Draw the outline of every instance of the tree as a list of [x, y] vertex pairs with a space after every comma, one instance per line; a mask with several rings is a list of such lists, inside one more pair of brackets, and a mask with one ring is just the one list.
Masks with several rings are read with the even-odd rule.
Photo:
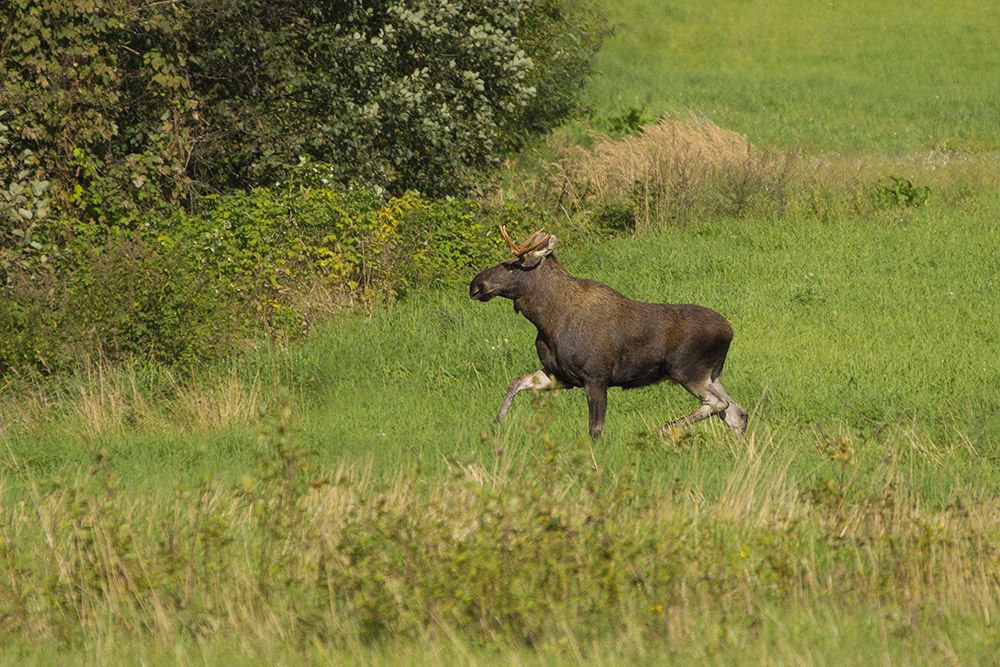
[[576, 109], [580, 89], [589, 75], [589, 61], [607, 30], [597, 14], [575, 0], [187, 0], [138, 4], [121, 0], [10, 0], [0, 12], [0, 107], [8, 109], [8, 160], [0, 160], [0, 185], [24, 170], [24, 151], [31, 151], [33, 178], [52, 181], [58, 205], [86, 217], [105, 218], [122, 208], [140, 208], [206, 193], [270, 184], [282, 178], [283, 168], [305, 156], [332, 165], [339, 180], [371, 180], [394, 192], [414, 187], [432, 195], [452, 193], [534, 137], [552, 128]]

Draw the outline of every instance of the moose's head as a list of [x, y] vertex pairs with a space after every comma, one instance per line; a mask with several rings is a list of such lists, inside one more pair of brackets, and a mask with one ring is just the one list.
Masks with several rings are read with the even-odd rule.
[[520, 297], [529, 284], [533, 283], [537, 277], [536, 271], [544, 262], [545, 258], [553, 252], [557, 244], [556, 236], [546, 234], [540, 229], [521, 244], [515, 246], [504, 226], [500, 226], [500, 231], [511, 250], [513, 257], [483, 271], [474, 278], [470, 285], [470, 298], [485, 302], [497, 296], [515, 299]]

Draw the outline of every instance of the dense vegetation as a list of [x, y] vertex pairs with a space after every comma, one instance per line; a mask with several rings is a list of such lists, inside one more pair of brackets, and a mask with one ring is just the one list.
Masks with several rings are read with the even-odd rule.
[[427, 196], [464, 193], [507, 156], [575, 111], [590, 59], [605, 31], [596, 15], [582, 5], [557, 0], [488, 2], [172, 2], [137, 5], [117, 0], [16, 0], [0, 13], [0, 148], [0, 218], [0, 374], [49, 373], [100, 359], [114, 361], [130, 357], [185, 364], [217, 356], [262, 333], [284, 337], [307, 327], [321, 309], [358, 301], [369, 302], [458, 274], [486, 248], [473, 214], [481, 208], [475, 201], [430, 200]]
[[370, 306], [398, 297], [410, 289], [448, 282], [488, 256], [493, 247], [484, 236], [486, 217], [472, 200], [428, 199], [413, 192], [384, 200], [368, 188], [331, 188], [319, 182], [326, 170], [305, 164], [281, 186], [205, 198], [197, 215], [176, 208], [137, 218], [135, 225], [106, 227], [65, 218], [35, 224], [22, 242], [9, 255], [6, 290], [0, 300], [5, 335], [0, 344], [0, 372], [20, 376], [78, 370], [96, 361], [117, 362], [133, 359], [185, 367], [241, 349], [264, 334], [279, 340], [295, 339], [326, 314], [354, 304]]
[[[514, 43], [536, 63], [513, 88], [464, 89], [469, 96], [535, 86], [519, 117], [493, 115], [499, 129], [476, 163], [460, 157], [472, 144], [433, 147], [423, 162], [394, 161], [369, 131], [392, 119], [328, 108], [330, 122], [363, 123], [364, 159], [308, 121], [282, 140], [279, 113], [251, 87], [284, 84], [303, 115], [323, 95], [351, 90], [335, 73], [282, 70], [316, 54], [340, 57], [327, 42], [299, 54], [285, 43], [301, 30], [345, 38], [350, 57], [385, 72], [405, 61], [350, 33], [325, 32], [305, 3], [156, 3], [142, 8], [83, 0], [62, 3], [13, 1], [3, 19], [64, 21], [66, 43], [57, 70], [72, 70], [73, 41], [114, 34], [126, 48], [91, 54], [111, 67], [151, 34], [180, 92], [203, 101], [175, 127], [236, 133], [202, 136], [201, 153], [171, 191], [169, 169], [136, 184], [118, 140], [129, 134], [138, 154], [168, 157], [177, 146], [141, 143], [173, 129], [139, 132], [140, 111], [164, 102], [121, 69], [107, 81], [144, 94], [110, 137], [86, 146], [26, 144], [28, 106], [0, 117], [5, 177], [3, 248], [0, 357], [6, 376], [0, 411], [0, 660], [15, 662], [227, 662], [568, 663], [927, 663], [993, 661], [1000, 598], [998, 282], [1000, 239], [999, 117], [984, 110], [1000, 89], [993, 51], [981, 47], [998, 18], [979, 2], [917, 3], [873, 21], [864, 2], [817, 7], [805, 0], [604, 4], [618, 29], [595, 58], [598, 75], [582, 99], [591, 109], [538, 142], [525, 142], [576, 106], [583, 65], [605, 28], [577, 3], [523, 2], [516, 27], [487, 18], [507, 5], [469, 2], [463, 26], [492, 24], [490, 59]], [[500, 222], [526, 233], [544, 224], [560, 236], [560, 259], [575, 274], [602, 280], [635, 299], [702, 303], [727, 315], [737, 333], [725, 370], [727, 389], [752, 411], [749, 433], [737, 440], [716, 419], [660, 437], [658, 426], [690, 410], [692, 398], [675, 386], [611, 392], [605, 437], [586, 440], [586, 400], [575, 391], [519, 396], [503, 429], [489, 425], [510, 378], [536, 369], [532, 327], [502, 303], [470, 303], [465, 286], [475, 270], [504, 256], [493, 230]], [[404, 7], [447, 32], [449, 3], [324, 4], [324, 10], [387, 26], [438, 66], [442, 62]], [[213, 112], [201, 58], [210, 58], [248, 113], [227, 102]], [[4, 102], [47, 99], [32, 68], [4, 80]], [[5, 65], [42, 55], [26, 27], [0, 49]], [[456, 163], [455, 180], [414, 192], [419, 168], [435, 178]], [[238, 140], [255, 114], [272, 143]], [[117, 92], [89, 112], [116, 115]], [[211, 14], [231, 16], [212, 43]], [[80, 121], [83, 105], [46, 127]], [[176, 27], [202, 31], [200, 49]], [[250, 68], [259, 45], [275, 49]]]
[[0, 182], [10, 181], [23, 160], [33, 174], [61, 185], [60, 202], [99, 216], [109, 204], [147, 207], [158, 201], [186, 201], [193, 195], [273, 184], [282, 177], [282, 167], [306, 157], [329, 164], [338, 180], [369, 179], [397, 193], [413, 187], [432, 194], [452, 192], [532, 137], [553, 127], [573, 111], [588, 71], [587, 63], [604, 31], [593, 17], [575, 4], [559, 1], [347, 2], [185, 1], [138, 5], [120, 0], [13, 0], [0, 17], [0, 62], [4, 107], [8, 112], [7, 159], [0, 163]]

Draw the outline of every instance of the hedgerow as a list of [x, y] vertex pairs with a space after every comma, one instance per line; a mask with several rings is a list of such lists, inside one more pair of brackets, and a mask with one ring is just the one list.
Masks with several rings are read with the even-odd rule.
[[[497, 247], [497, 239], [487, 236], [490, 219], [475, 201], [466, 199], [430, 199], [411, 192], [387, 199], [371, 188], [327, 185], [330, 167], [304, 163], [273, 188], [255, 188], [248, 193], [206, 197], [201, 214], [190, 214], [178, 207], [163, 209], [110, 226], [68, 218], [42, 218], [31, 223], [29, 244], [18, 238], [5, 247], [0, 302], [0, 373], [49, 372], [99, 359], [113, 362], [130, 358], [186, 364], [224, 354], [264, 333], [284, 341], [306, 331], [318, 314], [350, 306], [370, 307], [431, 285], [465, 280], [473, 267], [486, 263]], [[516, 225], [518, 214], [505, 209], [506, 222]]]

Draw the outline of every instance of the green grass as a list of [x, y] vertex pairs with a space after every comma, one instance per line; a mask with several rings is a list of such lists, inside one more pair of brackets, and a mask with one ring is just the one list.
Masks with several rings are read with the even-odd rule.
[[[845, 217], [828, 223], [804, 219], [715, 221], [590, 247], [567, 240], [559, 255], [573, 273], [602, 280], [635, 299], [659, 302], [695, 302], [717, 309], [732, 321], [736, 334], [723, 378], [730, 393], [755, 413], [750, 427], [780, 431], [799, 429], [832, 437], [842, 432], [877, 440], [898, 429], [912, 429], [942, 445], [959, 442], [978, 454], [944, 476], [979, 474], [1000, 455], [1000, 365], [995, 354], [1000, 330], [1000, 311], [994, 307], [997, 277], [982, 267], [995, 266], [1000, 258], [999, 199], [984, 194], [971, 206], [928, 205], [878, 220]], [[370, 462], [377, 477], [390, 477], [403, 466], [439, 469], [449, 457], [477, 459], [490, 454], [493, 417], [510, 379], [539, 369], [533, 343], [536, 329], [503, 299], [484, 304], [470, 301], [464, 283], [366, 314], [340, 317], [292, 352], [259, 351], [241, 362], [243, 378], [264, 377], [264, 385], [290, 387], [298, 407], [297, 436], [323, 465]], [[131, 427], [125, 419], [102, 431], [57, 416], [26, 430], [10, 424], [6, 441], [16, 459], [47, 474], [68, 466], [86, 466], [93, 452], [104, 448], [126, 479], [157, 483], [179, 476], [197, 480], [206, 473], [234, 479], [253, 466], [256, 450], [254, 419], [236, 420], [231, 426], [183, 431]], [[600, 465], [617, 466], [632, 441], [695, 408], [694, 398], [670, 383], [647, 388], [611, 391], [605, 438], [594, 449]], [[563, 390], [543, 401], [553, 437], [571, 442], [586, 435], [586, 404], [581, 390]], [[503, 432], [516, 440], [534, 412], [530, 395], [520, 395]], [[679, 474], [676, 461], [655, 455], [647, 465], [667, 477]]]
[[[602, 280], [633, 299], [706, 304], [730, 318], [736, 334], [722, 381], [753, 416], [747, 438], [737, 440], [714, 418], [664, 442], [650, 433], [693, 409], [696, 401], [674, 384], [610, 393], [605, 437], [591, 444], [582, 390], [519, 396], [503, 429], [490, 424], [510, 379], [537, 370], [533, 327], [502, 298], [483, 304], [469, 300], [465, 282], [416, 294], [390, 306], [337, 316], [292, 349], [260, 349], [184, 377], [160, 369], [124, 368], [17, 389], [0, 398], [0, 603], [0, 627], [2, 663], [223, 662], [246, 656], [260, 664], [315, 662], [440, 663], [758, 663], [989, 662], [997, 651], [995, 619], [1000, 608], [1000, 471], [1000, 277], [1000, 201], [988, 152], [999, 149], [1000, 56], [992, 46], [1000, 11], [985, 2], [913, 3], [876, 16], [864, 3], [631, 1], [606, 5], [623, 27], [603, 52], [590, 98], [598, 118], [639, 106], [651, 112], [694, 110], [760, 145], [863, 154], [862, 168], [814, 170], [817, 207], [797, 206], [786, 216], [715, 219], [597, 242], [574, 220], [561, 235], [559, 258], [575, 275]], [[854, 207], [837, 174], [907, 177], [934, 190], [922, 208]], [[978, 151], [969, 162], [923, 159], [926, 148]], [[597, 532], [606, 562], [584, 545]], [[548, 530], [553, 517], [578, 521]], [[329, 581], [351, 581], [347, 595]], [[535, 577], [534, 562], [554, 577]], [[311, 489], [313, 475], [332, 482]]]
[[[192, 407], [179, 408], [188, 380], [171, 387], [151, 371], [111, 373], [92, 381], [67, 380], [61, 392], [18, 417], [11, 397], [4, 405], [3, 529], [10, 550], [0, 554], [6, 574], [53, 603], [78, 586], [89, 593], [62, 612], [35, 609], [9, 621], [42, 637], [37, 649], [11, 646], [10, 659], [85, 661], [77, 651], [99, 652], [103, 661], [186, 659], [211, 662], [249, 650], [259, 662], [313, 660], [425, 663], [457, 655], [464, 661], [572, 661], [582, 656], [622, 661], [828, 661], [975, 659], [991, 632], [997, 597], [995, 513], [1000, 365], [995, 354], [999, 323], [994, 294], [998, 256], [1000, 197], [982, 192], [958, 202], [939, 196], [923, 207], [864, 217], [717, 220], [593, 245], [567, 235], [559, 257], [577, 275], [599, 278], [636, 299], [701, 302], [728, 315], [737, 333], [724, 376], [728, 391], [754, 412], [748, 439], [734, 440], [717, 420], [697, 425], [678, 443], [644, 435], [694, 407], [692, 398], [673, 384], [611, 393], [605, 438], [591, 446], [582, 391], [518, 397], [505, 427], [495, 434], [490, 423], [510, 378], [535, 370], [534, 328], [502, 299], [483, 304], [469, 300], [463, 283], [388, 307], [335, 319], [291, 351], [260, 349], [229, 365], [197, 372]], [[616, 557], [629, 555], [633, 538], [668, 539], [671, 522], [703, 526], [705, 543], [681, 541], [690, 566], [665, 579], [652, 602], [636, 591], [595, 617], [582, 612], [599, 571], [580, 566], [575, 551], [545, 556], [573, 573], [573, 595], [547, 599], [544, 616], [564, 620], [530, 648], [519, 629], [496, 635], [441, 625], [433, 611], [481, 596], [474, 576], [452, 593], [450, 567], [502, 568], [488, 540], [471, 552], [437, 543], [465, 521], [461, 512], [434, 525], [421, 547], [436, 556], [395, 573], [392, 556], [409, 523], [429, 520], [477, 489], [495, 489], [501, 499], [517, 498], [549, 456], [548, 441], [576, 453], [552, 470], [567, 508], [590, 502], [578, 477], [596, 466], [609, 499], [636, 484], [669, 508], [616, 503], [601, 511], [625, 533], [607, 544]], [[341, 531], [343, 514], [322, 504], [339, 493], [337, 484], [303, 500], [306, 522], [283, 499], [280, 478], [259, 468], [273, 457], [274, 411], [287, 399], [291, 442], [308, 452], [308, 472], [336, 480], [340, 469], [363, 481], [355, 536], [389, 574], [366, 560], [355, 566], [362, 581], [391, 581], [394, 593], [373, 610], [363, 599], [338, 603], [336, 614], [313, 595], [316, 562], [355, 542], [301, 535], [286, 548], [303, 559], [268, 567], [249, 503], [280, 503], [291, 531], [318, 523]], [[373, 612], [397, 634], [365, 639], [349, 619]], [[510, 505], [521, 530], [536, 530], [533, 495]], [[136, 577], [169, 571], [181, 584], [157, 574], [138, 593], [120, 592], [121, 569]], [[253, 405], [229, 419], [212, 419], [226, 391]], [[674, 600], [673, 624], [659, 625], [646, 613], [663, 596]], [[103, 492], [105, 471], [75, 491], [98, 451], [114, 482]], [[269, 597], [257, 597], [252, 584], [267, 572], [291, 572], [275, 578]], [[896, 592], [920, 580], [922, 601], [912, 609]], [[119, 642], [139, 628], [151, 638], [123, 654]], [[757, 569], [729, 571], [746, 544]], [[46, 573], [80, 563], [70, 586]], [[783, 558], [809, 563], [784, 584]], [[710, 583], [724, 571], [732, 594], [717, 598]], [[176, 609], [154, 616], [155, 604], [179, 595]], [[36, 526], [39, 516], [60, 536], [49, 542]], [[821, 584], [848, 576], [861, 578], [842, 590]], [[410, 502], [396, 500], [411, 485], [424, 490]], [[406, 583], [419, 574], [432, 582], [411, 591]], [[222, 628], [212, 638], [199, 634], [205, 622]], [[402, 518], [378, 513], [383, 505], [402, 508]], [[164, 542], [191, 545], [164, 557]], [[961, 594], [971, 579], [981, 603]], [[933, 532], [937, 524], [955, 526], [948, 538]], [[628, 559], [615, 564], [616, 577], [628, 574]], [[664, 517], [668, 527], [652, 527], [650, 516]], [[521, 545], [544, 545], [544, 532]], [[242, 489], [272, 493], [261, 500]]]
[[900, 6], [876, 6], [859, 2], [812, 2], [808, 0], [724, 0], [720, 2], [635, 0], [601, 3], [619, 29], [597, 57], [598, 76], [588, 96], [596, 117], [615, 116], [634, 106], [650, 114], [691, 111], [706, 116], [722, 127], [744, 133], [755, 143], [767, 146], [801, 146], [809, 150], [899, 153], [923, 149], [990, 150], [1000, 149], [1000, 117], [995, 111], [1000, 100], [1000, 53], [995, 47], [995, 35], [1000, 26], [1000, 9], [996, 4], [969, 0], [943, 3], [935, 0], [919, 0]]
[[[928, 487], [985, 472], [993, 485], [999, 479], [989, 471], [1000, 452], [1000, 367], [995, 354], [1000, 318], [995, 302], [996, 277], [982, 268], [1000, 260], [1000, 231], [982, 211], [947, 212], [930, 205], [911, 216], [881, 224], [853, 218], [826, 224], [798, 220], [711, 222], [686, 230], [621, 240], [586, 251], [566, 243], [560, 256], [572, 272], [604, 281], [636, 299], [664, 302], [697, 302], [719, 310], [733, 322], [736, 335], [723, 378], [731, 394], [755, 412], [752, 428], [783, 430], [805, 429], [807, 443], [817, 429], [831, 437], [842, 431], [877, 440], [896, 430], [912, 428], [939, 443], [962, 442], [979, 454], [946, 473], [928, 461]], [[344, 327], [323, 341], [335, 361], [328, 408], [315, 426], [315, 449], [348, 457], [371, 457], [378, 470], [415, 460], [432, 467], [441, 456], [479, 457], [489, 453], [481, 441], [510, 378], [537, 370], [533, 325], [513, 313], [508, 301], [477, 304], [458, 293], [434, 295]], [[676, 385], [610, 392], [606, 436], [595, 448], [599, 464], [615, 468], [636, 438], [693, 409], [695, 401]], [[570, 442], [586, 435], [586, 403], [580, 390], [563, 390], [547, 409], [553, 436]], [[531, 400], [522, 394], [515, 403], [505, 430], [514, 438], [531, 418]], [[655, 456], [646, 464], [666, 477], [684, 475], [683, 463]]]

